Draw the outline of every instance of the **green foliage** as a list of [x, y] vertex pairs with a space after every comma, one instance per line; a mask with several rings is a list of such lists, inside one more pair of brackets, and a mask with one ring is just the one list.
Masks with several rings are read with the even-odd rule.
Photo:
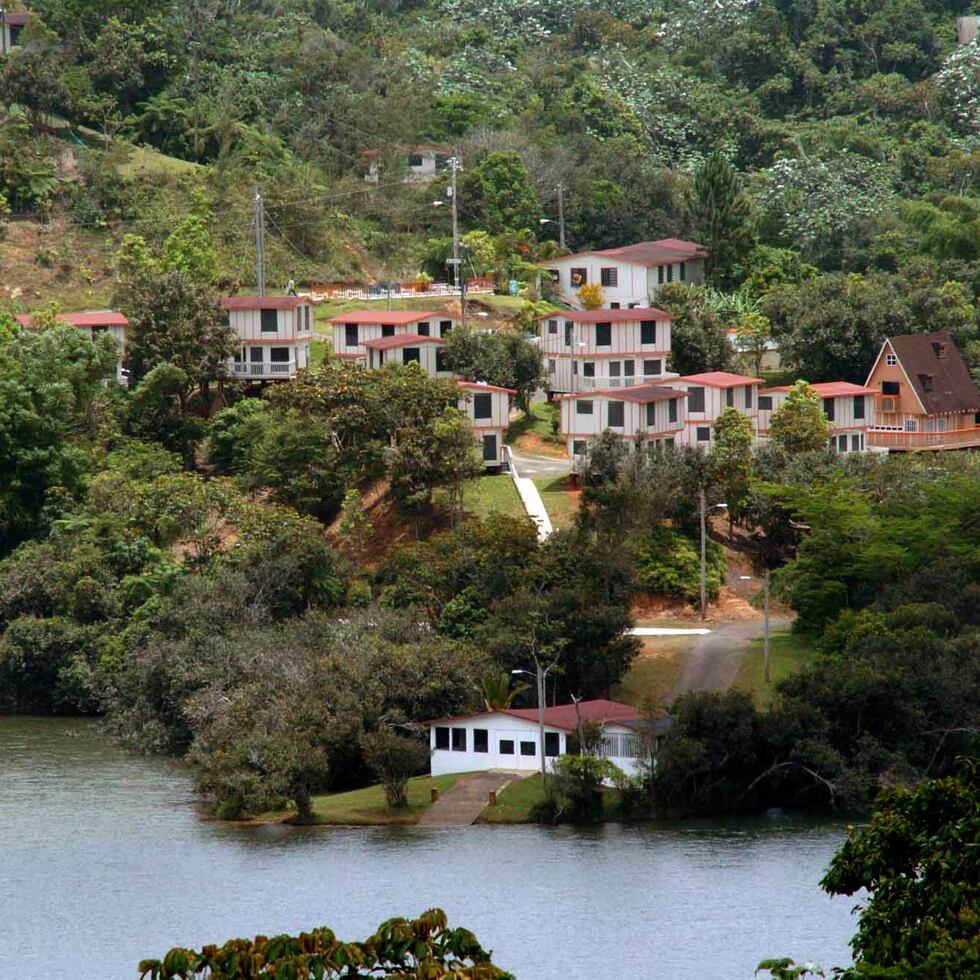
[[330, 929], [318, 928], [295, 936], [256, 937], [253, 941], [231, 940], [221, 946], [207, 945], [200, 952], [174, 947], [161, 960], [147, 959], [139, 963], [141, 980], [166, 980], [174, 978], [212, 977], [216, 980], [242, 980], [253, 975], [253, 964], [259, 960], [263, 976], [291, 976], [299, 980], [368, 977], [384, 975], [434, 980], [456, 978], [460, 980], [511, 980], [510, 975], [492, 965], [491, 954], [481, 947], [472, 933], [463, 928], [449, 929], [445, 913], [433, 908], [415, 920], [396, 918], [383, 923], [375, 934], [361, 943], [345, 943], [338, 940]]
[[676, 317], [671, 326], [671, 369], [683, 375], [731, 368], [735, 353], [727, 335], [727, 324], [709, 303], [705, 288], [675, 283], [660, 286], [657, 293], [657, 305]]
[[516, 330], [484, 332], [458, 327], [452, 331], [444, 348], [447, 366], [463, 380], [477, 381], [513, 389], [516, 393], [517, 406], [526, 411], [531, 396], [543, 383], [544, 371], [540, 348], [530, 342]]
[[408, 780], [419, 773], [427, 766], [429, 759], [428, 745], [418, 739], [399, 734], [390, 727], [385, 726], [361, 736], [360, 743], [366, 765], [384, 785], [386, 801], [389, 809], [403, 809], [408, 806], [407, 789]]
[[[699, 545], [678, 532], [666, 527], [658, 527], [640, 536], [633, 545], [636, 567], [636, 586], [649, 593], [680, 598], [692, 603], [698, 601], [700, 594], [700, 566]], [[711, 599], [716, 599], [723, 582], [726, 563], [724, 552], [714, 541], [708, 541], [706, 551], [706, 594]]]
[[601, 822], [603, 818], [603, 787], [605, 783], [618, 783], [623, 781], [624, 775], [616, 765], [603, 756], [583, 755], [565, 755], [558, 758], [546, 784], [546, 795], [544, 800], [534, 808], [532, 816], [535, 820], [554, 823], [565, 822], [592, 824]]
[[540, 207], [521, 156], [514, 151], [495, 151], [484, 156], [473, 166], [464, 171], [460, 184], [460, 194], [466, 200], [468, 213], [472, 214], [477, 226], [493, 234], [537, 227]]
[[830, 429], [819, 396], [806, 381], [799, 380], [790, 388], [783, 403], [773, 414], [770, 420], [769, 437], [788, 453], [817, 452], [827, 447]]

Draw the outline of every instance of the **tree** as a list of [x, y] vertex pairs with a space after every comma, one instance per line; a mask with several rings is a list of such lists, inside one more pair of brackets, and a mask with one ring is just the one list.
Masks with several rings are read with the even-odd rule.
[[355, 488], [349, 488], [345, 494], [341, 508], [341, 513], [337, 528], [338, 537], [344, 544], [357, 566], [363, 563], [366, 547], [374, 531], [374, 528], [366, 512], [360, 492]]
[[756, 377], [761, 374], [763, 360], [770, 347], [772, 336], [771, 323], [765, 315], [754, 309], [747, 309], [738, 316], [736, 323], [736, 338], [739, 349], [749, 362], [749, 368]]
[[798, 380], [790, 389], [784, 402], [771, 416], [769, 436], [789, 454], [820, 451], [826, 448], [829, 440], [829, 427], [819, 396], [806, 381]]
[[514, 980], [511, 976], [491, 963], [491, 954], [481, 947], [472, 933], [463, 928], [449, 929], [445, 912], [433, 908], [415, 920], [391, 919], [381, 925], [376, 933], [362, 943], [339, 942], [331, 929], [315, 928], [296, 937], [281, 935], [268, 938], [261, 936], [251, 941], [233, 940], [222, 946], [208, 945], [199, 952], [180, 948], [171, 949], [162, 959], [146, 959], [139, 963], [141, 980], [166, 980], [177, 977], [187, 980], [208, 977], [218, 980], [250, 980], [254, 975], [254, 962], [262, 962], [262, 972], [270, 976], [287, 974], [297, 980], [335, 980], [389, 976], [425, 978], [429, 980]]
[[389, 809], [404, 809], [408, 807], [407, 786], [408, 780], [422, 771], [429, 761], [428, 745], [418, 739], [399, 734], [390, 727], [384, 726], [362, 735], [360, 742], [365, 762], [375, 776], [384, 786], [386, 801]]
[[444, 348], [447, 365], [460, 379], [497, 385], [515, 390], [517, 405], [527, 412], [531, 396], [544, 382], [543, 363], [540, 347], [531, 343], [518, 330], [502, 330], [486, 332], [458, 327], [452, 331]]
[[739, 277], [747, 255], [752, 246], [749, 203], [740, 186], [738, 174], [725, 156], [718, 152], [710, 154], [695, 172], [689, 203], [691, 218], [698, 240], [707, 247], [706, 278], [709, 283], [719, 288], [731, 288]]
[[671, 369], [683, 375], [730, 368], [734, 359], [734, 348], [727, 336], [727, 326], [717, 312], [709, 305], [704, 288], [676, 283], [660, 286], [657, 295], [657, 304], [676, 317], [671, 327], [672, 340]]
[[589, 310], [601, 309], [605, 300], [605, 296], [602, 287], [596, 283], [585, 283], [578, 289], [577, 294], [578, 298], [584, 309]]
[[727, 512], [731, 523], [740, 518], [748, 495], [749, 483], [752, 473], [752, 449], [754, 438], [751, 424], [745, 414], [734, 408], [726, 408], [713, 423], [714, 439], [709, 455], [714, 479], [728, 506]]
[[38, 34], [33, 42], [17, 48], [5, 55], [0, 73], [0, 98], [7, 106], [19, 105], [30, 111], [35, 132], [50, 114], [57, 108], [68, 101], [68, 92], [61, 76], [61, 57], [50, 37]]
[[487, 153], [473, 166], [463, 172], [459, 190], [461, 201], [465, 202], [465, 212], [475, 217], [476, 226], [495, 235], [505, 231], [514, 231], [526, 228], [537, 228], [540, 215], [540, 204], [530, 183], [528, 173], [520, 154], [510, 149]]
[[955, 776], [929, 781], [914, 789], [900, 787], [884, 790], [877, 800], [870, 826], [852, 833], [839, 850], [821, 884], [830, 894], [852, 895], [865, 888], [870, 894], [853, 941], [856, 968], [845, 972], [844, 977], [967, 977], [980, 973], [980, 861], [975, 851], [980, 831], [980, 766], [975, 759], [963, 759]]

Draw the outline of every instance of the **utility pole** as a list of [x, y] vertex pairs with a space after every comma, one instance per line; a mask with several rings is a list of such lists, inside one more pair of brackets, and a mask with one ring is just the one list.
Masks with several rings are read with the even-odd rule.
[[559, 246], [564, 249], [566, 247], [565, 234], [564, 205], [564, 187], [560, 182], [557, 186], [559, 223]]
[[539, 658], [535, 657], [535, 663], [537, 675], [537, 687], [540, 755], [541, 763], [542, 787], [546, 784], [547, 777], [546, 768], [545, 735], [545, 679]]
[[254, 222], [256, 243], [257, 287], [259, 297], [265, 295], [265, 247], [264, 224], [264, 204], [257, 188], [253, 200], [254, 214]]
[[461, 168], [457, 156], [452, 156], [449, 161], [451, 172], [451, 185], [450, 189], [452, 220], [453, 254], [451, 261], [453, 268], [453, 281], [454, 291], [458, 291], [460, 295], [462, 327], [467, 327], [467, 314], [465, 294], [465, 275], [462, 266], [458, 218], [457, 185], [457, 174]]

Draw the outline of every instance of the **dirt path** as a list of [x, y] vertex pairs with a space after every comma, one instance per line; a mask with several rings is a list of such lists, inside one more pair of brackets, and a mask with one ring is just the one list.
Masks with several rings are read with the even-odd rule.
[[488, 804], [490, 791], [500, 791], [517, 777], [510, 773], [487, 772], [459, 778], [453, 787], [438, 799], [422, 816], [418, 822], [418, 826], [454, 826], [473, 824]]
[[[729, 623], [717, 627], [713, 633], [698, 638], [685, 657], [681, 674], [665, 700], [670, 701], [686, 691], [726, 690], [733, 685], [743, 656], [749, 641], [760, 638], [764, 635], [764, 625], [762, 619], [750, 621]], [[773, 632], [787, 628], [792, 622], [792, 618], [781, 616], [771, 618], [770, 627]]]

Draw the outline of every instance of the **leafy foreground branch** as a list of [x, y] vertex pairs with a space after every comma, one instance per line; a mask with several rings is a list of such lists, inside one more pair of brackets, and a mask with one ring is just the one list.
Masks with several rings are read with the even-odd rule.
[[259, 936], [252, 940], [230, 940], [220, 947], [208, 944], [200, 952], [179, 948], [171, 949], [162, 960], [144, 960], [139, 965], [141, 980], [206, 977], [216, 980], [241, 980], [260, 977], [288, 978], [292, 980], [328, 980], [332, 978], [424, 978], [428, 980], [513, 980], [511, 975], [491, 964], [491, 953], [483, 949], [472, 932], [463, 928], [449, 929], [444, 911], [433, 908], [414, 920], [395, 918], [387, 921], [365, 942], [345, 943], [338, 940], [331, 929], [319, 928], [294, 936], [282, 935], [270, 938]]

